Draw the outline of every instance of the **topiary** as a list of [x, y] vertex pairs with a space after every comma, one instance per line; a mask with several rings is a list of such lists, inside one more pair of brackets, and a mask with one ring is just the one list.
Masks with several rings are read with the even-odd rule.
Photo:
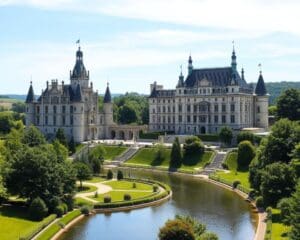
[[31, 203], [29, 209], [29, 214], [31, 219], [36, 221], [40, 221], [41, 220], [47, 215], [48, 211], [48, 209], [45, 203], [41, 198], [37, 197]]
[[137, 187], [135, 181], [132, 185], [132, 188], [136, 188]]
[[122, 180], [124, 178], [123, 173], [122, 171], [118, 170], [117, 175], [117, 180]]
[[131, 195], [126, 193], [125, 195], [124, 193], [124, 200], [126, 201], [130, 201], [131, 199]]
[[104, 197], [104, 203], [110, 203], [111, 201], [111, 196], [107, 195], [105, 196]]
[[88, 214], [89, 216], [90, 210], [89, 206], [85, 205], [86, 206], [82, 206], [80, 209], [81, 213], [87, 216]]
[[233, 184], [232, 185], [232, 186], [234, 189], [237, 188], [238, 185], [242, 183], [238, 180], [234, 180]]
[[109, 180], [113, 179], [113, 172], [110, 170], [108, 170], [107, 175], [107, 179]]
[[264, 197], [260, 196], [256, 198], [256, 207], [259, 208], [263, 208], [264, 207], [264, 203], [263, 198]]
[[60, 206], [55, 207], [54, 212], [57, 216], [58, 217], [62, 217], [62, 216], [64, 213], [64, 207], [62, 205], [58, 205]]

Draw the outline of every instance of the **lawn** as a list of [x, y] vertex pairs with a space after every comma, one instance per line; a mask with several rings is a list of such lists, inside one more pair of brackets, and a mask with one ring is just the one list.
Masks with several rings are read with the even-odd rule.
[[78, 197], [76, 197], [75, 200], [75, 206], [82, 206], [86, 205], [91, 206], [93, 205], [93, 202], [89, 201], [88, 201], [85, 199]]
[[154, 188], [153, 187], [152, 185], [136, 182], [135, 181], [136, 188], [133, 188], [133, 184], [134, 182], [129, 181], [125, 181], [121, 180], [123, 181], [113, 181], [107, 182], [104, 184], [110, 186], [115, 190], [143, 190], [150, 191]]
[[106, 154], [104, 155], [104, 159], [107, 160], [112, 160], [127, 150], [129, 148], [122, 146], [113, 146], [103, 145], [104, 149], [106, 150]]
[[[61, 228], [58, 224], [59, 223], [54, 223], [37, 238], [37, 240], [48, 240], [52, 238]], [[68, 213], [61, 218], [58, 222], [64, 224], [62, 225], [66, 225], [81, 214], [80, 210], [75, 210], [73, 211]]]
[[216, 176], [229, 181], [232, 182], [236, 180], [239, 180], [241, 183], [241, 185], [247, 188], [250, 188], [250, 184], [248, 179], [249, 177], [249, 171], [247, 170], [242, 171], [237, 169], [237, 152], [231, 152], [229, 153], [228, 153], [225, 160], [225, 164], [227, 164], [229, 172], [218, 171], [216, 172]]
[[[131, 159], [126, 162], [126, 164], [135, 164], [143, 166], [157, 166], [165, 168], [169, 168], [171, 149], [167, 148], [166, 147], [163, 151], [163, 155], [162, 159], [158, 160], [156, 158], [156, 149], [154, 148], [143, 148], [138, 151]], [[211, 161], [213, 155], [213, 151], [206, 151], [203, 155], [197, 154], [184, 157], [182, 167], [181, 165], [180, 170], [193, 170], [202, 168]]]
[[101, 177], [93, 177], [92, 179], [84, 181], [85, 182], [92, 183], [96, 183], [105, 181], [108, 179]]
[[111, 191], [108, 193], [103, 194], [99, 194], [97, 198], [91, 197], [91, 198], [100, 202], [101, 203], [105, 202], [104, 201], [104, 196], [110, 196], [111, 198], [111, 202], [125, 201], [124, 200], [124, 194], [130, 194], [131, 196], [131, 200], [133, 200], [146, 197], [154, 194], [152, 193], [154, 192], [144, 191], [132, 192], [129, 190], [127, 191]]
[[290, 232], [290, 227], [285, 225], [280, 222], [280, 210], [278, 209], [272, 209], [272, 235], [271, 239], [280, 239], [285, 240], [290, 239], [287, 237], [289, 230]]
[[[0, 209], [0, 227], [1, 225], [0, 238], [1, 240], [5, 240], [18, 239], [23, 236], [26, 236], [36, 230], [42, 223], [42, 222], [47, 221], [46, 217], [43, 221], [31, 221], [29, 218], [28, 214], [28, 210], [27, 208], [12, 206], [1, 206]], [[51, 216], [48, 217], [49, 219]]]

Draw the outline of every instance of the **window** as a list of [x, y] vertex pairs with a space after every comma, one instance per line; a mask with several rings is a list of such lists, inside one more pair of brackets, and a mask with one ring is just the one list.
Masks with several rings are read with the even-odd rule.
[[40, 112], [40, 106], [37, 106], [36, 111], [37, 109], [37, 114], [41, 113]]
[[48, 116], [45, 116], [45, 125], [48, 125]]
[[194, 112], [197, 112], [197, 105], [194, 105]]
[[187, 112], [190, 112], [191, 110], [191, 106], [189, 105], [187, 105]]
[[160, 106], [158, 106], [158, 112], [159, 114], [161, 109]]
[[73, 125], [73, 116], [70, 116], [70, 125]]
[[62, 119], [62, 125], [65, 125], [65, 116], [63, 116]]
[[182, 105], [178, 105], [178, 111], [181, 112], [182, 112]]
[[55, 127], [56, 123], [56, 116], [53, 116], [53, 124]]
[[217, 123], [218, 123], [218, 115], [215, 115], [214, 118], [214, 122]]
[[152, 111], [153, 115], [155, 113], [155, 109], [153, 107]]
[[257, 106], [257, 113], [260, 113], [260, 106]]
[[235, 115], [231, 115], [230, 120], [231, 118], [231, 123], [235, 123]]
[[214, 105], [214, 111], [217, 112], [218, 112], [218, 105]]
[[226, 105], [224, 104], [222, 104], [222, 112], [226, 112]]
[[40, 123], [40, 117], [38, 115], [36, 118], [36, 124], [39, 125]]
[[53, 111], [55, 115], [57, 112], [57, 108], [55, 104], [53, 107]]
[[178, 117], [178, 122], [180, 122], [181, 124], [182, 120], [182, 116], [180, 114]]
[[73, 113], [73, 106], [70, 106], [70, 113]]
[[64, 106], [62, 106], [62, 112], [64, 115], [66, 111], [66, 107]]
[[169, 109], [171, 109], [169, 105], [168, 107], [168, 111], [170, 114], [171, 110]]
[[169, 115], [168, 117], [168, 123], [172, 122], [171, 121], [171, 117]]
[[189, 115], [187, 117], [187, 122], [190, 123], [190, 119], [191, 119]]
[[165, 106], [163, 106], [163, 113], [165, 113]]
[[234, 112], [235, 110], [235, 104], [231, 104], [230, 107], [231, 112]]
[[163, 116], [163, 123], [165, 123], [165, 116]]
[[199, 120], [201, 123], [205, 123], [206, 121], [206, 117], [204, 116], [199, 116]]
[[194, 115], [193, 118], [193, 122], [196, 123], [197, 121], [197, 116]]
[[226, 116], [224, 115], [222, 115], [222, 123], [226, 123]]
[[45, 106], [45, 113], [48, 114], [48, 106]]
[[173, 111], [175, 114], [175, 106], [173, 106]]

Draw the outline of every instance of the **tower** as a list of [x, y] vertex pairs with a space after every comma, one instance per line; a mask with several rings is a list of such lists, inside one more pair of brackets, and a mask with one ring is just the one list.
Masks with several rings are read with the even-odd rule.
[[83, 53], [81, 50], [80, 45], [76, 53], [76, 60], [75, 65], [73, 69], [73, 71], [70, 71], [70, 75], [71, 85], [81, 84], [81, 87], [87, 88], [89, 85], [89, 74], [88, 70], [87, 72], [83, 63]]
[[254, 118], [255, 126], [258, 127], [266, 129], [268, 128], [268, 101], [269, 95], [267, 92], [264, 81], [261, 69], [258, 80], [258, 81], [255, 88], [255, 95], [254, 102], [255, 100], [254, 107], [255, 105], [254, 112]]
[[237, 71], [237, 63], [236, 59], [238, 59], [236, 57], [234, 45], [233, 44], [233, 49], [231, 59], [231, 67], [234, 73], [235, 72]]
[[193, 63], [191, 55], [191, 53], [188, 60], [188, 75], [190, 75], [192, 73], [193, 69]]
[[27, 96], [25, 101], [26, 105], [26, 126], [30, 126], [30, 125], [35, 123], [35, 99], [34, 92], [32, 84], [32, 82], [31, 80]]
[[108, 126], [112, 124], [113, 124], [113, 105], [110, 91], [109, 87], [109, 83], [107, 83], [107, 87], [105, 93], [103, 102], [104, 102], [103, 106], [104, 116], [104, 124], [106, 127], [105, 133], [106, 137], [109, 137], [109, 131]]
[[178, 82], [177, 87], [183, 87], [184, 85], [184, 77], [182, 73], [182, 66], [180, 66], [181, 70], [179, 77], [179, 78]]

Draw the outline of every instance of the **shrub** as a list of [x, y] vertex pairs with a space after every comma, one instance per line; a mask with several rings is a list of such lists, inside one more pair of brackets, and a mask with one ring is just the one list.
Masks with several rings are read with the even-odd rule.
[[123, 173], [122, 171], [118, 170], [117, 175], [117, 180], [122, 180], [124, 178]]
[[181, 166], [182, 162], [182, 157], [181, 148], [178, 137], [176, 137], [172, 145], [172, 147], [170, 159], [170, 167], [175, 168], [179, 168]]
[[264, 204], [263, 197], [260, 196], [256, 198], [256, 207], [259, 208], [263, 208], [264, 206]]
[[290, 225], [291, 221], [291, 219], [292, 203], [291, 198], [282, 198], [277, 205], [277, 209], [278, 207], [281, 211], [280, 212], [281, 221], [286, 225]]
[[61, 201], [59, 197], [55, 196], [51, 198], [48, 204], [48, 209], [50, 213], [54, 212], [54, 209], [61, 204]]
[[65, 215], [68, 211], [68, 206], [64, 203], [62, 203], [61, 206], [63, 207], [64, 213]]
[[195, 238], [194, 232], [192, 226], [189, 224], [178, 219], [173, 219], [175, 220], [168, 220], [162, 228], [160, 228], [159, 233], [159, 240], [175, 240], [179, 239], [190, 240], [194, 240]]
[[89, 216], [90, 210], [89, 206], [85, 205], [86, 206], [82, 206], [80, 209], [80, 212], [85, 215], [87, 216], [88, 214]]
[[158, 190], [158, 185], [154, 184], [156, 185], [153, 185], [153, 192], [157, 192]]
[[219, 133], [219, 138], [222, 143], [226, 145], [230, 145], [233, 137], [232, 129], [226, 126], [222, 127]]
[[268, 207], [266, 208], [267, 218], [268, 220], [272, 220], [272, 207]]
[[48, 213], [48, 209], [45, 203], [41, 198], [37, 197], [31, 203], [29, 209], [29, 214], [31, 219], [34, 220], [38, 221], [43, 219], [46, 215]]
[[238, 185], [242, 183], [238, 180], [235, 180], [232, 185], [234, 187], [232, 188], [237, 188]]
[[125, 195], [124, 193], [124, 200], [126, 201], [130, 201], [131, 199], [131, 195], [126, 193]]
[[64, 213], [64, 209], [62, 205], [58, 205], [60, 206], [55, 207], [54, 212], [57, 216], [58, 217], [62, 217], [62, 216]]
[[107, 195], [105, 196], [104, 197], [104, 203], [110, 203], [111, 201], [111, 196]]
[[136, 188], [136, 184], [135, 181], [132, 185], [132, 188]]
[[238, 148], [238, 157], [237, 155], [238, 168], [242, 168], [249, 167], [249, 165], [252, 160], [255, 156], [255, 150], [251, 142], [247, 141], [243, 141], [239, 143]]
[[222, 165], [223, 169], [224, 169], [228, 170], [229, 168], [227, 164], [228, 163], [222, 163]]
[[109, 169], [107, 173], [107, 179], [109, 180], [113, 179], [113, 174], [112, 170]]
[[98, 198], [98, 191], [96, 191], [94, 195], [94, 198]]
[[185, 151], [185, 155], [198, 154], [196, 153], [202, 154], [204, 151], [204, 146], [201, 140], [196, 136], [192, 136], [185, 139], [185, 142], [183, 147]]
[[63, 201], [67, 206], [68, 208], [68, 211], [72, 211], [74, 207], [74, 199], [72, 195], [70, 194], [66, 194], [65, 196], [64, 194]]
[[252, 132], [246, 131], [241, 131], [237, 136], [237, 143], [239, 144], [241, 142], [246, 140], [251, 142], [253, 144], [255, 143], [254, 138], [254, 134]]

